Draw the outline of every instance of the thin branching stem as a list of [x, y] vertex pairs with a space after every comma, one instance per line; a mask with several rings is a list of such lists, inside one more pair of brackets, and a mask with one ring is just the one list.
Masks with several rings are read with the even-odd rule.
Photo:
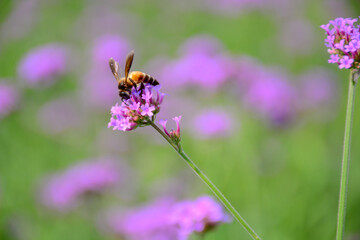
[[355, 88], [358, 77], [358, 71], [352, 70], [350, 74], [349, 81], [348, 97], [345, 123], [345, 127], [343, 149], [342, 164], [341, 173], [340, 186], [338, 208], [337, 225], [336, 240], [343, 240], [344, 232], [346, 209], [347, 191], [350, 156], [351, 134], [354, 104], [355, 94]]
[[150, 122], [150, 125], [166, 139], [167, 141], [191, 168], [202, 180], [212, 191], [215, 195], [232, 215], [244, 228], [250, 235], [253, 239], [259, 240], [261, 239], [250, 226], [240, 215], [237, 211], [222, 193], [210, 180], [197, 166], [187, 155], [183, 150], [180, 145], [177, 146], [170, 138], [170, 137], [165, 134], [154, 122]]

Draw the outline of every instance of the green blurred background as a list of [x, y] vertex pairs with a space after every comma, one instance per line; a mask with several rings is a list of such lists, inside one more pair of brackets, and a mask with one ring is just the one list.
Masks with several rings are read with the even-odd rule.
[[[359, 4], [355, 1], [320, 1], [276, 1], [267, 9], [259, 7], [236, 12], [216, 11], [201, 1], [127, 1], [39, 0], [15, 17], [11, 14], [24, 2], [18, 1], [0, 0], [0, 77], [5, 78], [22, 90], [21, 102], [17, 110], [0, 121], [0, 239], [44, 239], [48, 240], [67, 239], [115, 239], [111, 234], [104, 234], [98, 227], [102, 211], [112, 206], [132, 206], [149, 201], [172, 190], [168, 183], [174, 181], [181, 189], [181, 198], [191, 198], [211, 193], [169, 146], [150, 129], [138, 129], [132, 132], [114, 132], [107, 128], [110, 107], [97, 109], [86, 115], [80, 127], [60, 133], [48, 134], [37, 120], [37, 112], [47, 102], [60, 97], [75, 96], [84, 85], [78, 80], [90, 72], [89, 49], [102, 28], [104, 32], [124, 36], [131, 42], [137, 53], [135, 63], [137, 69], [145, 68], [152, 58], [159, 56], [174, 58], [178, 55], [179, 46], [190, 37], [200, 34], [206, 34], [217, 38], [229, 54], [252, 56], [263, 64], [284, 68], [295, 76], [314, 66], [325, 67], [338, 81], [336, 103], [329, 107], [332, 114], [320, 120], [309, 116], [307, 120], [297, 119], [290, 126], [282, 127], [270, 126], [242, 106], [239, 99], [227, 93], [228, 89], [209, 94], [197, 90], [180, 93], [186, 102], [194, 103], [204, 109], [210, 106], [220, 106], [231, 110], [235, 127], [231, 135], [225, 138], [199, 139], [184, 125], [182, 132], [183, 147], [188, 154], [224, 193], [250, 225], [265, 239], [283, 240], [292, 239], [334, 239], [336, 228], [336, 219], [347, 84], [347, 72], [327, 63], [328, 55], [323, 43], [324, 33], [319, 26], [336, 17], [356, 17]], [[112, 195], [105, 195], [80, 209], [64, 214], [59, 214], [44, 210], [37, 200], [40, 182], [46, 175], [62, 170], [83, 159], [94, 158], [104, 155], [116, 156], [133, 170], [132, 176], [126, 184], [132, 193], [131, 198], [120, 200]], [[17, 76], [17, 67], [20, 60], [30, 49], [51, 42], [61, 42], [73, 46], [72, 70], [50, 87], [37, 89], [27, 87]], [[360, 239], [360, 204], [359, 178], [360, 136], [358, 96], [355, 107], [346, 224], [346, 239]], [[296, 54], [286, 51], [279, 37], [282, 28], [286, 23], [297, 19], [304, 19], [310, 22], [313, 29], [311, 37], [313, 46], [308, 54]], [[220, 227], [206, 235], [206, 240], [225, 239], [251, 239], [242, 227], [233, 221]], [[102, 26], [104, 16], [109, 13], [121, 16], [121, 26]], [[99, 133], [113, 138], [113, 146], [119, 146], [118, 151], [99, 146]], [[171, 110], [186, 119], [192, 117], [177, 109]], [[114, 81], [111, 76], [101, 81]], [[118, 94], [114, 83], [114, 95]]]

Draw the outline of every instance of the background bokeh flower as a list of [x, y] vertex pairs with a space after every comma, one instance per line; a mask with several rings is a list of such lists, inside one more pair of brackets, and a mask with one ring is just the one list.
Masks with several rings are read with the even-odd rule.
[[229, 136], [234, 129], [232, 117], [225, 111], [216, 109], [212, 109], [210, 110], [204, 111], [195, 116], [193, 120], [193, 124], [192, 128], [195, 132], [194, 137], [202, 139], [212, 138], [223, 137]]
[[112, 231], [116, 234], [121, 237], [122, 236], [129, 239], [134, 240], [148, 239], [151, 240], [161, 239], [165, 240], [176, 239], [176, 229], [170, 224], [169, 219], [169, 212], [171, 211], [173, 204], [173, 200], [169, 199], [161, 199], [140, 207], [132, 210], [128, 210], [122, 213], [113, 213], [109, 214], [108, 221], [109, 226]]
[[281, 125], [289, 123], [294, 118], [297, 111], [297, 93], [295, 89], [288, 81], [285, 74], [280, 72], [269, 69], [257, 77], [250, 85], [244, 97], [244, 103], [248, 108], [276, 125]]
[[37, 47], [28, 52], [23, 58], [19, 64], [18, 69], [18, 76], [31, 86], [47, 85], [54, 82], [56, 78], [65, 73], [67, 69], [67, 65], [69, 60], [68, 55], [68, 49], [64, 46], [60, 44], [55, 43]]
[[111, 159], [106, 158], [102, 159], [96, 159], [74, 165], [63, 172], [55, 175], [44, 181], [44, 186], [41, 193], [41, 201], [48, 207], [60, 211], [67, 211], [79, 204], [81, 197], [86, 197], [86, 194], [96, 193], [100, 193], [110, 187], [114, 187], [121, 178], [119, 174], [119, 169], [116, 168], [116, 163]]
[[169, 220], [172, 224], [176, 226], [178, 233], [178, 239], [187, 239], [192, 233], [203, 234], [207, 231], [215, 227], [220, 224], [229, 220], [229, 216], [224, 213], [220, 204], [215, 201], [210, 197], [204, 196], [190, 202], [189, 200], [177, 203], [173, 208], [171, 212]]
[[9, 84], [4, 81], [0, 81], [0, 119], [4, 118], [6, 116], [13, 111], [14, 111], [17, 106], [19, 102], [19, 93], [17, 89], [13, 86]]
[[75, 99], [74, 99], [69, 96], [65, 96], [48, 102], [39, 110], [38, 115], [38, 123], [44, 131], [50, 133], [54, 134], [59, 133], [66, 131], [73, 130], [79, 130], [80, 127], [84, 127], [84, 123], [85, 113], [80, 106], [76, 106], [74, 103]]

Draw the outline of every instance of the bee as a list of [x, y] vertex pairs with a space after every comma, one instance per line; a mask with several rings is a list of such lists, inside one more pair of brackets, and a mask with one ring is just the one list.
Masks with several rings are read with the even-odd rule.
[[114, 76], [118, 83], [119, 95], [122, 100], [126, 100], [130, 98], [131, 91], [134, 86], [137, 89], [143, 89], [146, 82], [154, 86], [159, 85], [157, 80], [151, 76], [145, 73], [138, 71], [132, 71], [129, 75], [130, 68], [131, 68], [134, 56], [134, 51], [132, 51], [126, 56], [125, 71], [125, 77], [120, 78], [120, 70], [119, 63], [112, 58], [110, 58], [109, 63], [110, 68]]

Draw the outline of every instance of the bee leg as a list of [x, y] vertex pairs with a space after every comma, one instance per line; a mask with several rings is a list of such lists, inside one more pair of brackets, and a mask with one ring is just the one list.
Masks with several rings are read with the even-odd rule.
[[129, 77], [130, 82], [134, 85], [132, 86], [135, 86], [136, 89], [136, 83], [130, 78]]
[[142, 81], [139, 88], [141, 91], [145, 89], [145, 86], [143, 82]]

